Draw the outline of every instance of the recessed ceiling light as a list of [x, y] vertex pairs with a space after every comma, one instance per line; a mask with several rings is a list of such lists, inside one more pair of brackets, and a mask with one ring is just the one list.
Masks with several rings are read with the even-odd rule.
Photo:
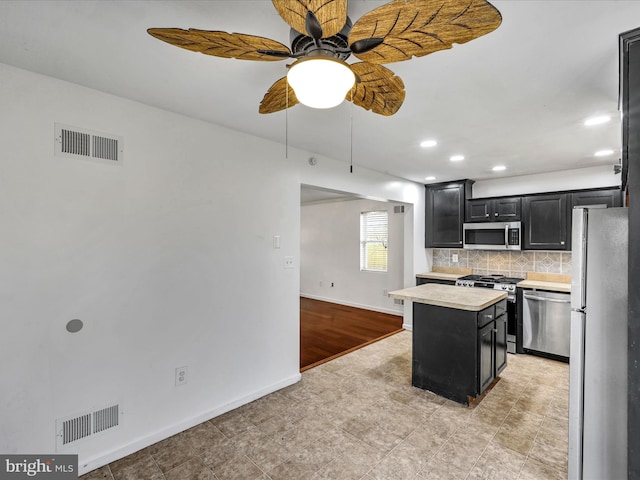
[[424, 140], [426, 141], [422, 141], [420, 144], [421, 147], [433, 147], [437, 145], [437, 141], [433, 140]]
[[613, 154], [614, 152], [613, 150], [609, 149], [605, 149], [595, 152], [594, 156], [600, 157], [603, 156], [608, 156]]
[[436, 177], [434, 176], [429, 176], [425, 177], [425, 180], [430, 181], [432, 181], [436, 179]]
[[601, 115], [603, 116], [596, 116], [588, 118], [584, 123], [584, 125], [589, 126], [597, 125], [601, 124], [606, 123], [611, 120], [611, 117], [606, 115]]
[[497, 165], [499, 166], [495, 166], [491, 169], [494, 171], [502, 171], [506, 170], [506, 166], [502, 165]]
[[465, 157], [462, 155], [454, 155], [450, 157], [450, 161], [455, 162], [464, 160]]

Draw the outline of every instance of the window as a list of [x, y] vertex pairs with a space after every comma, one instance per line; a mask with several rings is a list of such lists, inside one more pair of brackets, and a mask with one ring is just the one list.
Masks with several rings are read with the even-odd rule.
[[371, 212], [362, 212], [360, 218], [360, 269], [364, 271], [370, 271], [387, 272], [388, 244], [388, 213], [385, 211], [373, 211]]

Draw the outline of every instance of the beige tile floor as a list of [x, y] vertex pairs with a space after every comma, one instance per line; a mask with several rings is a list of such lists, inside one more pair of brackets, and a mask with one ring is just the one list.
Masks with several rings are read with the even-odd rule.
[[392, 480], [459, 479], [524, 480], [563, 479], [567, 478], [568, 364], [526, 355], [509, 355], [507, 368], [485, 397], [468, 408], [411, 386], [411, 333], [403, 332], [303, 373], [302, 381], [188, 430], [83, 476], [82, 480], [108, 479], [163, 480], [195, 479], [204, 480], [277, 480], [332, 479]]

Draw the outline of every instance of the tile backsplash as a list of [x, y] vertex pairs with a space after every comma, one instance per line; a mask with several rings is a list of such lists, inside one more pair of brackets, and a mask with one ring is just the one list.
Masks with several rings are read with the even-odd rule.
[[[501, 274], [513, 277], [520, 277], [525, 278], [527, 272], [571, 274], [571, 252], [531, 251], [495, 251], [433, 248], [433, 266], [446, 266], [468, 268], [472, 268], [474, 274]], [[458, 255], [458, 263], [453, 262], [453, 254]]]

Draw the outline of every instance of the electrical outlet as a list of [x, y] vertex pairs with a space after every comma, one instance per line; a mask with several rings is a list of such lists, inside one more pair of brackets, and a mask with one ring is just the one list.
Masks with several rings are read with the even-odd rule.
[[188, 368], [187, 366], [183, 366], [181, 367], [177, 367], [175, 370], [175, 386], [181, 386], [186, 384], [187, 382], [187, 376]]
[[452, 262], [454, 263], [458, 263], [459, 259], [458, 254], [452, 254]]
[[284, 268], [294, 268], [294, 260], [293, 256], [285, 256], [284, 259]]

